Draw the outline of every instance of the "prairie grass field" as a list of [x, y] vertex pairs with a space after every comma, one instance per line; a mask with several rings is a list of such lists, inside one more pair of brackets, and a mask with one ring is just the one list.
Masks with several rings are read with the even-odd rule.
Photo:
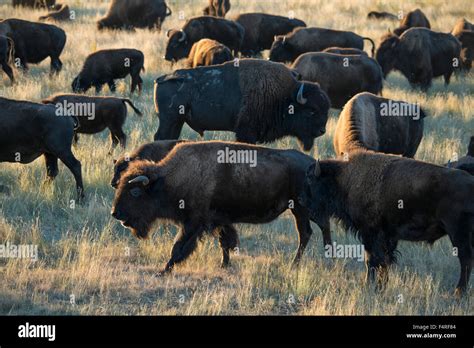
[[[447, 236], [433, 244], [400, 242], [398, 264], [390, 268], [388, 287], [381, 294], [365, 285], [365, 264], [354, 259], [325, 259], [320, 229], [312, 223], [313, 235], [298, 271], [291, 271], [290, 266], [298, 241], [292, 215], [288, 212], [272, 223], [263, 225], [237, 225], [241, 243], [239, 251], [231, 255], [231, 266], [226, 269], [219, 268], [221, 253], [216, 239], [210, 236], [201, 242], [196, 252], [169, 276], [155, 277], [168, 258], [177, 227], [156, 223], [151, 239], [138, 241], [110, 215], [114, 191], [109, 184], [113, 169], [113, 160], [123, 152], [119, 147], [109, 156], [109, 133], [105, 131], [95, 135], [82, 135], [72, 151], [81, 163], [86, 197], [84, 204], [71, 207], [70, 201], [76, 199], [74, 177], [63, 164], [59, 164], [59, 174], [53, 183], [45, 184], [46, 171], [42, 157], [27, 165], [0, 163], [0, 185], [8, 186], [10, 193], [0, 193], [0, 243], [38, 245], [38, 261], [0, 257], [0, 315], [473, 315], [472, 289], [462, 300], [455, 299], [453, 292], [459, 276], [459, 264]], [[153, 81], [159, 76], [185, 66], [181, 62], [172, 67], [163, 58], [167, 40], [166, 29], [181, 27], [185, 21], [179, 18], [180, 10], [186, 19], [201, 14], [205, 0], [166, 0], [174, 14], [164, 21], [162, 32], [138, 29], [134, 32], [97, 31], [95, 23], [106, 12], [109, 2], [96, 0], [61, 0], [77, 12], [75, 21], [56, 24], [67, 32], [67, 44], [61, 56], [63, 69], [58, 76], [49, 77], [49, 58], [38, 65], [30, 65], [30, 71], [25, 73], [15, 70], [16, 83], [12, 86], [4, 73], [0, 73], [0, 97], [37, 101], [56, 93], [70, 93], [72, 80], [78, 73], [86, 56], [96, 50], [110, 48], [137, 48], [145, 54], [144, 90], [141, 95], [129, 93], [131, 79], [117, 80], [117, 92], [111, 93], [106, 85], [100, 94], [129, 97], [144, 114], [141, 119], [129, 108], [125, 131], [128, 137], [126, 152], [151, 141], [159, 123], [153, 106]], [[311, 26], [349, 30], [378, 42], [388, 28], [394, 29], [398, 23], [390, 20], [368, 20], [365, 15], [372, 10], [395, 12], [422, 8], [435, 31], [449, 32], [460, 17], [474, 21], [474, 7], [471, 2], [462, 0], [377, 1], [373, 0], [261, 0], [257, 1], [231, 0], [232, 8], [226, 19], [247, 12], [264, 12], [281, 15], [293, 14]], [[420, 103], [427, 113], [424, 136], [415, 159], [440, 164], [465, 153], [470, 136], [474, 135], [474, 78], [472, 70], [470, 74], [452, 76], [450, 85], [445, 87], [442, 78], [436, 78], [427, 93], [411, 89], [406, 79], [398, 72], [392, 72], [384, 83], [383, 97]], [[311, 156], [323, 159], [334, 157], [332, 138], [340, 110], [331, 109], [326, 134], [315, 141]], [[12, 7], [8, 0], [0, 0], [0, 18], [17, 18], [35, 20], [46, 11]], [[332, 238], [339, 244], [356, 244], [361, 242], [332, 220]], [[267, 146], [278, 148], [299, 148], [294, 138], [286, 138]], [[206, 132], [204, 139], [234, 140], [234, 134], [221, 132]], [[180, 138], [199, 140], [200, 136], [185, 125]]]

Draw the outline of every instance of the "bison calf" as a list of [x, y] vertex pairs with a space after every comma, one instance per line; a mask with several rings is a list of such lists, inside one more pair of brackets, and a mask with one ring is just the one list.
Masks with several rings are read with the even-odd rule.
[[419, 106], [400, 101], [394, 101], [365, 92], [356, 95], [345, 105], [338, 119], [334, 137], [334, 147], [336, 156], [348, 156], [351, 152], [359, 150], [369, 150], [408, 157], [414, 157], [423, 135], [425, 113]]
[[331, 216], [341, 220], [346, 229], [356, 232], [364, 246], [367, 258], [367, 281], [375, 281], [378, 272], [378, 287], [383, 286], [388, 278], [388, 266], [396, 260], [396, 249], [399, 240], [434, 242], [443, 236], [448, 235], [460, 261], [460, 276], [456, 291], [460, 294], [467, 289], [473, 261], [474, 205], [474, 177], [465, 172], [446, 168], [397, 156], [364, 152], [350, 154], [348, 161], [328, 160], [313, 164], [307, 173], [301, 202], [309, 211], [314, 221], [323, 229], [329, 229], [329, 220]]
[[70, 94], [60, 94], [48, 98], [42, 101], [45, 104], [54, 104], [56, 108], [56, 113], [64, 116], [64, 113], [77, 119], [78, 124], [75, 130], [75, 141], [77, 142], [78, 138], [77, 133], [88, 134], [93, 134], [101, 132], [108, 127], [110, 133], [111, 144], [110, 153], [116, 147], [119, 142], [124, 149], [126, 145], [126, 135], [122, 129], [127, 116], [127, 109], [126, 104], [129, 104], [136, 114], [142, 116], [141, 112], [137, 109], [129, 99], [110, 97], [94, 97]]
[[86, 59], [82, 69], [78, 76], [72, 81], [72, 89], [74, 93], [83, 92], [94, 86], [98, 94], [101, 90], [103, 85], [107, 84], [112, 92], [115, 92], [116, 88], [114, 80], [124, 78], [129, 74], [131, 77], [131, 85], [130, 92], [133, 93], [138, 86], [139, 93], [141, 93], [143, 81], [140, 76], [140, 71], [144, 70], [144, 56], [141, 51], [133, 49], [110, 49], [106, 50], [101, 50], [91, 54]]
[[58, 175], [58, 158], [62, 161], [72, 173], [76, 181], [77, 195], [78, 201], [84, 197], [81, 170], [81, 164], [73, 155], [71, 148], [75, 125], [73, 117], [58, 117], [54, 106], [0, 98], [0, 162], [29, 163], [44, 154], [48, 178], [52, 180]]
[[193, 68], [199, 66], [207, 66], [221, 64], [234, 59], [232, 54], [229, 48], [222, 44], [214, 40], [206, 39], [202, 39], [194, 44], [192, 48], [188, 57], [187, 66]]
[[301, 79], [309, 81], [318, 82], [322, 90], [326, 92], [331, 102], [331, 105], [336, 108], [342, 108], [348, 100], [358, 93], [366, 91], [376, 94], [381, 93], [383, 86], [383, 73], [377, 61], [365, 55], [343, 55], [320, 52], [314, 52], [312, 53], [305, 53], [298, 57], [291, 67], [301, 74]]
[[176, 264], [185, 260], [195, 250], [198, 239], [207, 231], [211, 231], [219, 227], [239, 223], [250, 223], [254, 224], [267, 223], [275, 219], [288, 209], [294, 214], [299, 236], [299, 246], [292, 264], [298, 264], [312, 233], [308, 213], [297, 200], [301, 191], [306, 169], [314, 162], [312, 158], [294, 150], [277, 150], [244, 144], [212, 141], [178, 144], [159, 164], [148, 161], [137, 161], [130, 164], [128, 169], [123, 173], [116, 191], [111, 214], [139, 238], [147, 238], [152, 223], [156, 220], [168, 220], [180, 225], [181, 229], [172, 248], [171, 257], [160, 274], [170, 272]]

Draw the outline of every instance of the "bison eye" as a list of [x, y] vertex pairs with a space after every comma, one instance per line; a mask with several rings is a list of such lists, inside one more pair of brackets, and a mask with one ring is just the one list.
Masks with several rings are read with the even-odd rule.
[[141, 188], [137, 187], [130, 189], [130, 194], [134, 197], [136, 198], [141, 196], [142, 195], [142, 191]]

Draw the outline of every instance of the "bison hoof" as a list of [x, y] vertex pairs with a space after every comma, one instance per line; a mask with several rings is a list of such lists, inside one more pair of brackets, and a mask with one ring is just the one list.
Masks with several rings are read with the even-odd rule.
[[159, 277], [163, 277], [171, 273], [171, 269], [169, 268], [166, 268], [162, 269], [162, 270], [158, 272], [156, 276]]
[[455, 290], [454, 294], [457, 299], [462, 299], [466, 294], [466, 289], [461, 287], [457, 287]]

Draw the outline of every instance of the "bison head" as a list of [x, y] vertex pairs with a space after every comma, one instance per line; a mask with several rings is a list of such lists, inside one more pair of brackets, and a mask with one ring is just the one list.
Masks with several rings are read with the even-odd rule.
[[292, 48], [291, 44], [287, 41], [285, 36], [276, 36], [270, 50], [269, 59], [276, 62], [288, 62], [292, 61], [295, 55]]
[[151, 162], [145, 161], [136, 161], [129, 164], [130, 167], [125, 171], [119, 180], [114, 199], [111, 213], [113, 217], [121, 222], [123, 226], [130, 229], [133, 235], [140, 239], [147, 239], [150, 228], [154, 220], [158, 218], [157, 210], [159, 209], [160, 181], [159, 177], [155, 169], [156, 165]]
[[317, 83], [307, 82], [299, 82], [292, 96], [291, 105], [293, 108], [289, 107], [289, 110], [293, 109], [294, 113], [288, 112], [285, 116], [285, 125], [286, 131], [298, 139], [300, 147], [305, 151], [311, 150], [315, 138], [323, 135], [326, 131], [326, 126], [330, 104], [330, 100], [326, 94]]
[[169, 30], [167, 34], [168, 38], [168, 42], [164, 59], [168, 61], [174, 62], [187, 57], [191, 49], [192, 44], [189, 40], [188, 36], [185, 31], [181, 30]]
[[377, 61], [381, 67], [385, 78], [392, 69], [394, 69], [397, 58], [397, 49], [400, 39], [395, 35], [390, 33], [383, 37], [380, 45], [376, 52], [375, 57]]
[[79, 93], [87, 91], [91, 86], [91, 83], [87, 81], [85, 80], [87, 79], [80, 77], [82, 76], [77, 76], [73, 81], [71, 85], [72, 91], [75, 93]]
[[115, 160], [114, 161], [114, 170], [113, 177], [110, 183], [112, 187], [116, 189], [118, 186], [120, 179], [122, 173], [128, 169], [129, 163], [131, 159], [124, 156], [122, 156]]

